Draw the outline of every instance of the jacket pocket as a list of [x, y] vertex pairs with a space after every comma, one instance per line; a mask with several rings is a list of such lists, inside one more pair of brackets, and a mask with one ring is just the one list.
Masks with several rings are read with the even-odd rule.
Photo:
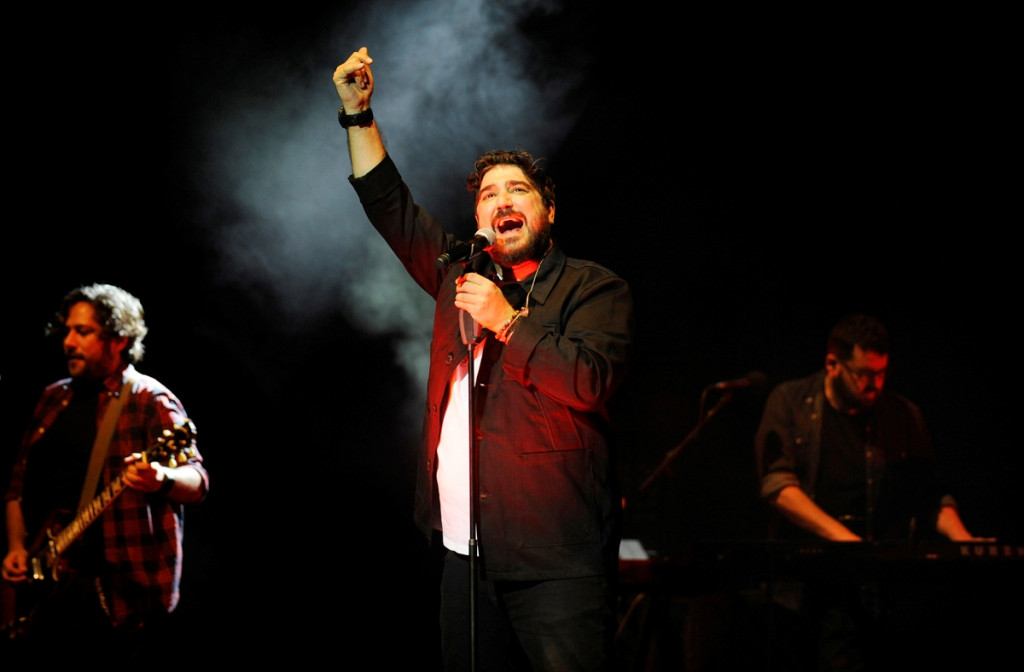
[[515, 456], [521, 463], [516, 472], [516, 498], [519, 547], [556, 546], [598, 542], [601, 537], [595, 506], [595, 487], [591, 450], [569, 450], [522, 454]]

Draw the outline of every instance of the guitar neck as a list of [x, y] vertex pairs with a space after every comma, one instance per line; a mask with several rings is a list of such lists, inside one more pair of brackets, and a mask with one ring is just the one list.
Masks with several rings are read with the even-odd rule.
[[[48, 554], [53, 562], [65, 552], [85, 531], [116, 499], [127, 488], [123, 472], [114, 477], [90, 503], [77, 513], [74, 519], [53, 536], [48, 545]], [[163, 462], [167, 468], [174, 468], [185, 463], [195, 453], [191, 445], [194, 437], [194, 427], [190, 420], [185, 420], [183, 424], [175, 426], [174, 430], [164, 430], [161, 436], [146, 451], [142, 458], [150, 462]]]
[[75, 518], [56, 535], [53, 542], [53, 548], [57, 556], [61, 555], [64, 551], [82, 535], [85, 531], [113, 502], [123, 491], [126, 487], [123, 476], [119, 474], [83, 509], [77, 514]]

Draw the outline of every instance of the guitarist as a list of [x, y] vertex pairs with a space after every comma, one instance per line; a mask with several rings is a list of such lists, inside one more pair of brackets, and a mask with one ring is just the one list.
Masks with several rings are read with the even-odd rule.
[[[47, 387], [37, 405], [11, 473], [11, 481], [5, 497], [8, 549], [2, 564], [2, 578], [18, 587], [17, 616], [27, 618], [7, 624], [9, 636], [29, 655], [39, 652], [51, 660], [62, 651], [75, 655], [79, 644], [116, 643], [122, 656], [129, 656], [155, 633], [178, 602], [182, 563], [183, 505], [203, 500], [209, 483], [191, 432], [187, 436], [191, 456], [173, 468], [143, 458], [165, 430], [191, 425], [178, 398], [156, 380], [137, 372], [132, 364], [141, 360], [146, 327], [141, 302], [127, 291], [111, 285], [95, 284], [74, 289], [64, 299], [50, 332], [63, 336], [63, 349], [70, 377]], [[30, 563], [44, 545], [56, 511], [73, 512], [121, 476], [126, 487], [63, 554], [58, 581], [31, 580]], [[92, 460], [95, 486], [84, 486]], [[24, 604], [26, 592], [36, 597], [41, 591], [45, 599]], [[94, 459], [94, 451], [106, 453]]]

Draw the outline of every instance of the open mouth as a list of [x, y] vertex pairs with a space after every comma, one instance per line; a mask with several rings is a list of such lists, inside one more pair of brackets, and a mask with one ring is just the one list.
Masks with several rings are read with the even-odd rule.
[[501, 234], [519, 229], [524, 225], [524, 222], [519, 219], [511, 217], [504, 218], [497, 221], [495, 228]]

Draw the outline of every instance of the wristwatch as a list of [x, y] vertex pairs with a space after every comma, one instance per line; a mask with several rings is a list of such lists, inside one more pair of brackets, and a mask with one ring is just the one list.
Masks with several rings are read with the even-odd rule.
[[372, 109], [368, 108], [362, 112], [352, 115], [346, 114], [343, 105], [338, 109], [338, 120], [342, 128], [348, 128], [354, 126], [368, 126], [373, 120], [373, 116]]
[[174, 485], [174, 481], [171, 476], [165, 473], [165, 477], [157, 491], [160, 494], [165, 495], [169, 494]]

